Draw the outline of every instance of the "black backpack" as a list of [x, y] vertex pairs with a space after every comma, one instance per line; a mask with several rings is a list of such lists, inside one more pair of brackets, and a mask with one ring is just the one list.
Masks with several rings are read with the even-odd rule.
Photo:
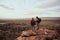
[[37, 22], [40, 23], [41, 22], [41, 18], [38, 18]]

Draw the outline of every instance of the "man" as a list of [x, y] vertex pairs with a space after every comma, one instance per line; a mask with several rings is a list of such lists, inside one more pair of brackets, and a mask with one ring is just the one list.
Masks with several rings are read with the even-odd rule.
[[36, 18], [36, 24], [38, 28], [36, 29], [39, 29], [39, 23], [41, 22], [41, 18], [38, 18], [38, 15]]
[[35, 28], [35, 21], [33, 17], [30, 22], [31, 27], [32, 25], [32, 30], [36, 29]]

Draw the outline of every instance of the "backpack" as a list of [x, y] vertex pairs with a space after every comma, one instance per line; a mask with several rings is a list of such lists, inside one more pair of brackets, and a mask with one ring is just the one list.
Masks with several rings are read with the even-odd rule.
[[41, 22], [41, 18], [38, 18], [37, 22], [40, 23]]

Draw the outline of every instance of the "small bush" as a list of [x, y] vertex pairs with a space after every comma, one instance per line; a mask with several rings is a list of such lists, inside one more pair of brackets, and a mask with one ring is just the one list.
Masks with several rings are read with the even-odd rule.
[[5, 38], [5, 36], [1, 35], [0, 36], [0, 40], [4, 40]]

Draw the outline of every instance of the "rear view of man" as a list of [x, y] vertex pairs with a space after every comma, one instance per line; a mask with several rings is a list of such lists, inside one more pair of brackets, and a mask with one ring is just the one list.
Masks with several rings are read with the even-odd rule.
[[30, 22], [31, 27], [32, 25], [32, 30], [36, 29], [35, 28], [35, 21], [33, 17]]
[[39, 29], [39, 23], [41, 22], [41, 18], [38, 18], [38, 15], [36, 18], [36, 24], [38, 28], [36, 29]]

